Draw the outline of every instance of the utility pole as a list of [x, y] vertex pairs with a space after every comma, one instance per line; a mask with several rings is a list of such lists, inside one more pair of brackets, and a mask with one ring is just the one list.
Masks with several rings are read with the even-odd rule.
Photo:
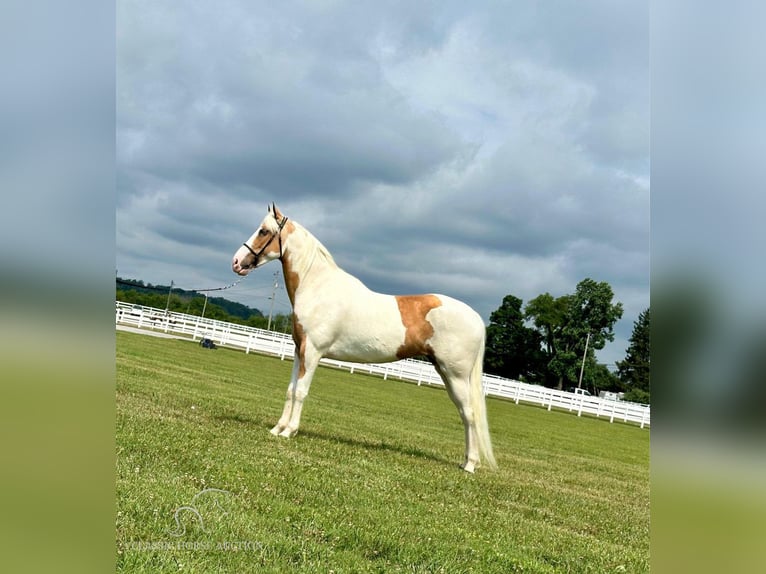
[[209, 294], [205, 293], [205, 300], [203, 306], [201, 317], [202, 318], [204, 318], [204, 315], [208, 299], [208, 295]]
[[273, 313], [274, 305], [276, 290], [278, 286], [279, 271], [275, 271], [274, 276], [274, 283], [271, 298], [270, 296], [271, 302], [267, 330], [271, 330], [271, 326]]
[[579, 378], [578, 387], [576, 388], [580, 389], [581, 387], [584, 369], [587, 353], [590, 335], [590, 333], [588, 330], [586, 341], [585, 350], [583, 356], [581, 368]]
[[169, 304], [172, 290], [173, 286], [173, 280], [171, 280], [170, 288], [169, 290], [167, 302], [166, 307], [166, 315], [168, 312], [169, 308]]

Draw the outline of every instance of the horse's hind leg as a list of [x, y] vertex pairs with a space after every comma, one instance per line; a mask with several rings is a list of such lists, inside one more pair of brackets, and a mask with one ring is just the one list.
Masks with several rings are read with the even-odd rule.
[[457, 408], [464, 426], [465, 434], [465, 458], [461, 468], [472, 474], [480, 465], [480, 459], [477, 432], [473, 410], [470, 401], [470, 373], [462, 373], [439, 364], [438, 360], [432, 360], [433, 364], [444, 382], [448, 395]]

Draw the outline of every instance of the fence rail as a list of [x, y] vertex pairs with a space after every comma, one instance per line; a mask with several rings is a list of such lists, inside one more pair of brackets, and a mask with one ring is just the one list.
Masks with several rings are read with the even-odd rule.
[[[207, 337], [219, 345], [278, 356], [283, 360], [294, 356], [294, 344], [291, 335], [179, 313], [169, 312], [155, 308], [125, 303], [117, 301], [116, 306], [116, 324], [130, 326], [197, 340]], [[557, 390], [491, 375], [486, 373], [482, 376], [485, 395], [542, 406], [550, 410], [554, 408], [575, 412], [580, 416], [584, 413], [601, 417], [608, 417], [611, 422], [618, 421], [636, 423], [642, 428], [650, 426], [650, 406], [635, 403], [605, 399]], [[409, 359], [380, 364], [360, 364], [323, 358], [321, 363], [354, 372], [361, 372], [379, 376], [435, 386], [444, 386], [442, 381], [430, 363]]]

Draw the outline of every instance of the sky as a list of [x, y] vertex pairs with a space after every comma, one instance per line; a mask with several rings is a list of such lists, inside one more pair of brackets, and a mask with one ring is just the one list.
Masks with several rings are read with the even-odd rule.
[[[527, 301], [546, 291], [555, 296], [572, 293], [583, 278], [609, 282], [625, 311], [615, 328], [615, 339], [596, 355], [610, 367], [623, 358], [635, 320], [649, 305], [650, 85], [648, 4], [643, 2], [359, 2], [325, 1], [279, 3], [246, 1], [184, 2], [125, 0], [117, 3], [116, 132], [116, 273], [121, 277], [193, 289], [220, 287], [236, 281], [230, 261], [237, 248], [253, 233], [273, 200], [287, 217], [302, 223], [330, 250], [339, 265], [377, 291], [395, 294], [437, 292], [466, 301], [486, 320], [508, 293]], [[278, 265], [273, 263], [219, 294], [267, 312]], [[279, 279], [274, 311], [289, 313], [288, 298]]]

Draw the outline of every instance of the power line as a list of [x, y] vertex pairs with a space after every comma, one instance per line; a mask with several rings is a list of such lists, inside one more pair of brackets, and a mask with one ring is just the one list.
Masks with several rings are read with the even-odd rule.
[[[145, 284], [133, 281], [128, 281], [117, 277], [116, 282], [122, 285], [131, 286], [144, 289], [163, 291], [167, 290], [169, 286], [156, 286], [149, 284]], [[246, 278], [246, 276], [242, 276], [234, 282], [224, 286], [211, 288], [199, 289], [183, 289], [175, 287], [178, 290], [189, 292], [206, 293], [204, 292], [220, 291], [229, 289], [237, 285]], [[171, 281], [170, 289], [174, 288], [174, 282]]]
[[204, 289], [198, 289], [192, 290], [198, 292], [204, 292], [219, 291], [229, 289], [235, 286], [239, 283], [246, 278], [246, 276], [242, 276], [234, 282], [230, 284], [220, 287]]

